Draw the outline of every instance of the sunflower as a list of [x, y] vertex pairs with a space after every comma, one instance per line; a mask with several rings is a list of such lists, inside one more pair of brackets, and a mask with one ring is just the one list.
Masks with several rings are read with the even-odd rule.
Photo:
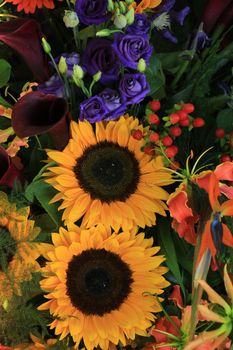
[[74, 222], [83, 217], [82, 226], [86, 228], [101, 222], [117, 231], [121, 227], [126, 230], [131, 229], [136, 225], [142, 227], [155, 225], [155, 212], [165, 216], [167, 207], [163, 201], [168, 198], [168, 194], [161, 186], [172, 183], [170, 173], [164, 168], [161, 156], [153, 157], [146, 154], [141, 150], [146, 141], [134, 139], [131, 134], [134, 129], [144, 130], [137, 119], [130, 117], [121, 117], [118, 121], [102, 122], [96, 122], [94, 131], [91, 124], [86, 121], [78, 123], [71, 121], [71, 139], [63, 152], [51, 150], [47, 152], [50, 159], [56, 162], [58, 166], [50, 167], [45, 176], [49, 177], [45, 180], [59, 191], [50, 203], [60, 200], [64, 201], [58, 209], [64, 209], [62, 218], [66, 224]]
[[40, 267], [36, 259], [40, 256], [39, 249], [40, 244], [33, 241], [40, 231], [40, 228], [34, 228], [34, 220], [28, 220], [29, 211], [30, 207], [26, 207], [16, 210], [16, 204], [9, 202], [6, 194], [0, 191], [0, 304], [6, 299], [10, 299], [13, 292], [20, 294], [20, 282], [30, 280], [32, 271], [37, 271]]
[[42, 6], [43, 6], [49, 9], [53, 9], [54, 7], [54, 1], [52, 0], [6, 0], [6, 2], [11, 3], [14, 5], [17, 5], [17, 11], [19, 12], [23, 10], [26, 13], [33, 13], [35, 12], [37, 8], [42, 8]]
[[53, 350], [57, 349], [62, 350], [76, 350], [72, 347], [66, 347], [68, 346], [64, 344], [64, 345], [60, 343], [57, 339], [52, 338], [47, 340], [43, 340], [39, 338], [32, 334], [30, 336], [32, 342], [28, 343], [20, 344], [9, 348], [9, 350]]
[[59, 233], [52, 233], [53, 244], [45, 256], [48, 261], [42, 272], [45, 278], [41, 280], [41, 288], [48, 293], [45, 297], [50, 300], [39, 306], [39, 310], [48, 310], [56, 318], [50, 325], [51, 329], [55, 328], [55, 334], [60, 336], [60, 341], [70, 333], [77, 347], [82, 339], [87, 350], [91, 350], [97, 346], [105, 350], [109, 349], [109, 342], [116, 344], [120, 343], [125, 346], [127, 339], [134, 339], [136, 334], [146, 336], [146, 331], [155, 318], [154, 314], [162, 310], [154, 295], [159, 295], [169, 284], [162, 275], [167, 272], [167, 268], [159, 265], [164, 261], [164, 256], [153, 256], [159, 251], [160, 247], [152, 247], [153, 239], [145, 239], [143, 233], [135, 234], [128, 231], [111, 234], [110, 230], [101, 224], [85, 230], [73, 224], [68, 227], [68, 231], [61, 227]]

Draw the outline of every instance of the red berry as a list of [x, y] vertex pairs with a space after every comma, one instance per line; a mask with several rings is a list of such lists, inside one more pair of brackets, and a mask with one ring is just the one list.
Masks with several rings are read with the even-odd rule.
[[223, 162], [232, 161], [232, 159], [230, 155], [229, 154], [225, 154], [220, 157], [220, 160], [223, 164]]
[[182, 110], [188, 114], [193, 112], [195, 110], [195, 106], [191, 103], [187, 103], [182, 106]]
[[230, 134], [230, 147], [232, 150], [233, 146], [233, 131], [231, 131]]
[[161, 105], [159, 101], [158, 100], [154, 100], [150, 102], [149, 105], [149, 106], [151, 110], [156, 112], [157, 111], [161, 108]]
[[141, 140], [143, 136], [143, 134], [141, 130], [137, 129], [138, 130], [134, 130], [132, 134], [133, 138], [137, 140]]
[[173, 139], [169, 136], [168, 135], [164, 137], [163, 136], [162, 143], [164, 146], [171, 146], [173, 142]]
[[180, 118], [180, 121], [184, 119], [188, 118], [188, 114], [182, 110], [179, 110], [176, 112]]
[[174, 126], [170, 128], [170, 131], [171, 135], [176, 136], [174, 137], [179, 137], [182, 133], [182, 132], [181, 128], [177, 126]]
[[175, 156], [178, 152], [178, 147], [174, 145], [173, 145], [171, 146], [170, 146], [165, 149], [165, 153], [168, 158], [172, 158], [175, 157]]
[[169, 117], [171, 124], [175, 124], [179, 122], [180, 118], [180, 116], [176, 113], [172, 113]]
[[187, 118], [180, 120], [179, 125], [180, 123], [180, 126], [184, 127], [189, 125], [190, 124], [190, 120], [187, 116]]
[[159, 125], [160, 121], [160, 119], [158, 115], [156, 114], [149, 114], [148, 119], [150, 124], [154, 124]]
[[215, 136], [218, 138], [223, 138], [225, 134], [225, 130], [221, 128], [217, 128], [215, 131]]
[[155, 151], [154, 146], [150, 145], [146, 145], [148, 146], [145, 146], [144, 151], [144, 153], [151, 156], [155, 154]]
[[197, 118], [193, 120], [192, 123], [194, 128], [201, 127], [205, 125], [205, 122], [203, 118]]
[[154, 133], [150, 134], [149, 139], [150, 141], [156, 143], [159, 139], [160, 138], [158, 133], [156, 132], [152, 132]]

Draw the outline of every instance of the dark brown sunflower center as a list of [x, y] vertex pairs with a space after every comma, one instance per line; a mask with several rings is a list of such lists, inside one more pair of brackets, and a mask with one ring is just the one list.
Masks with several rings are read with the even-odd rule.
[[16, 252], [17, 245], [16, 242], [10, 234], [8, 230], [4, 227], [0, 226], [0, 271], [5, 271], [12, 260]]
[[120, 201], [124, 201], [132, 194], [136, 191], [140, 176], [139, 164], [133, 153], [126, 148], [112, 142], [104, 141], [92, 146], [88, 147], [80, 158], [77, 159], [76, 164], [74, 168], [74, 172], [83, 190], [91, 195], [92, 199], [99, 199], [103, 202]]
[[67, 288], [67, 292], [73, 305], [86, 315], [97, 315], [101, 316], [114, 310], [119, 308], [131, 292], [131, 286], [133, 281], [132, 276], [132, 272], [129, 267], [117, 254], [107, 251], [104, 249], [90, 249], [83, 252], [79, 255], [73, 257], [68, 266], [67, 273], [67, 280], [66, 284]]

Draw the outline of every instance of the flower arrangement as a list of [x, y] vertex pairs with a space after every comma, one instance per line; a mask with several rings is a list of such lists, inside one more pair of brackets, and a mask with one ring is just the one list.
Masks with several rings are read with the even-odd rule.
[[232, 349], [233, 321], [233, 186], [233, 94], [232, 65], [233, 49], [232, 36], [233, 0], [199, 0], [124, 0], [0, 0], [0, 278], [0, 349], [11, 350], [79, 350], [161, 349], [170, 350], [217, 350]]

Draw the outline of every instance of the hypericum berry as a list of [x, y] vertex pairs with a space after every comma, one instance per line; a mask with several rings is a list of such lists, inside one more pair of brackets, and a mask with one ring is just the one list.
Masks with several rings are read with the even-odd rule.
[[171, 123], [171, 124], [175, 124], [179, 122], [180, 120], [180, 116], [176, 113], [172, 113], [169, 117], [169, 119]]
[[188, 118], [188, 114], [182, 110], [178, 110], [176, 113], [179, 115], [180, 119], [180, 121]]
[[168, 158], [172, 158], [175, 157], [175, 156], [178, 152], [178, 147], [174, 145], [173, 145], [171, 146], [170, 146], [165, 149], [165, 153]]
[[165, 146], [171, 146], [173, 142], [173, 139], [169, 136], [168, 135], [162, 138], [162, 144]]
[[194, 128], [201, 127], [205, 125], [205, 122], [203, 118], [195, 118], [197, 119], [193, 119], [192, 123]]
[[158, 133], [156, 132], [154, 132], [150, 134], [149, 139], [150, 141], [156, 143], [159, 139], [160, 138]]
[[147, 145], [146, 147], [145, 145], [143, 152], [144, 150], [144, 153], [151, 156], [155, 154], [155, 149], [153, 145]]
[[229, 154], [225, 154], [220, 157], [220, 160], [223, 164], [223, 162], [232, 161], [232, 159], [230, 155]]
[[149, 114], [148, 119], [150, 124], [152, 124], [159, 125], [160, 121], [160, 119], [158, 115], [156, 114]]
[[225, 130], [222, 128], [217, 128], [215, 131], [215, 136], [218, 138], [223, 138], [225, 135]]
[[150, 102], [149, 105], [149, 106], [151, 110], [156, 112], [157, 111], [161, 108], [161, 105], [159, 101], [158, 100], [154, 100]]
[[143, 137], [143, 132], [141, 130], [137, 129], [138, 130], [134, 130], [132, 133], [132, 137], [137, 140], [141, 140]]
[[233, 146], [233, 131], [231, 131], [230, 134], [230, 147], [232, 150]]
[[182, 106], [182, 110], [188, 114], [193, 112], [195, 110], [195, 106], [191, 103], [186, 103]]
[[187, 116], [187, 118], [180, 120], [179, 125], [183, 127], [188, 126], [189, 126], [190, 122], [190, 120]]
[[170, 128], [170, 131], [171, 135], [176, 136], [174, 137], [179, 137], [182, 133], [182, 132], [181, 128], [177, 126], [174, 126]]

